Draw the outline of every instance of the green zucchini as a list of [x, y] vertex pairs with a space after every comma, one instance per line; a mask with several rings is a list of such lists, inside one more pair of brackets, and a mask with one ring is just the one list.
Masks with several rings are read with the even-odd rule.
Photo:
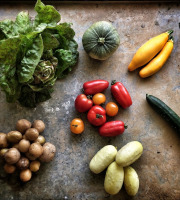
[[158, 98], [152, 95], [150, 95], [146, 94], [146, 99], [147, 101], [157, 113], [158, 113], [167, 121], [176, 129], [179, 134], [180, 132], [180, 117], [168, 106], [162, 101]]

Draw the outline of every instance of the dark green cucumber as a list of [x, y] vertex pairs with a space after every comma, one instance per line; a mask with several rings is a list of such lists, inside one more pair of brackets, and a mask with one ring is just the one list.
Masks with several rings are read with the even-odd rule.
[[158, 98], [152, 95], [150, 95], [146, 94], [146, 99], [147, 101], [156, 112], [158, 113], [167, 121], [176, 129], [179, 134], [180, 132], [180, 117], [168, 106], [162, 101]]

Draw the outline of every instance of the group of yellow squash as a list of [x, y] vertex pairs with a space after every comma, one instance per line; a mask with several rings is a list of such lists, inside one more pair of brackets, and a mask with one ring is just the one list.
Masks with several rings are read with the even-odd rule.
[[173, 37], [170, 35], [174, 32], [171, 30], [152, 38], [140, 47], [137, 51], [128, 67], [128, 71], [132, 71], [136, 69], [145, 65], [145, 67], [141, 69], [139, 73], [140, 77], [145, 78], [150, 76], [154, 74], [160, 70], [167, 60], [171, 53], [173, 49]]

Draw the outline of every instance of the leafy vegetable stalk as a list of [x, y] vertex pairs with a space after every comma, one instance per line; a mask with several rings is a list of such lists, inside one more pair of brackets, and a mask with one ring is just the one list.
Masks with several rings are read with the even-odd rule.
[[9, 20], [0, 21], [0, 86], [6, 94], [6, 98], [8, 102], [15, 102], [18, 100], [23, 106], [30, 107], [36, 107], [37, 103], [44, 101], [50, 98], [53, 91], [53, 87], [57, 79], [62, 78], [68, 74], [68, 73], [77, 62], [79, 54], [77, 50], [78, 46], [74, 38], [75, 33], [70, 23], [59, 23], [61, 17], [57, 10], [52, 6], [43, 4], [41, 0], [37, 0], [35, 7], [37, 14], [34, 20], [31, 20], [28, 12], [23, 11], [18, 14], [15, 21]]

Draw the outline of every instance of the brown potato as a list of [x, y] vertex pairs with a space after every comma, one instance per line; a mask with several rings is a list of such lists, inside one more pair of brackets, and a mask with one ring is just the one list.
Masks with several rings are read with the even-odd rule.
[[4, 166], [4, 169], [6, 173], [11, 174], [15, 172], [16, 168], [14, 165], [11, 165], [6, 163]]
[[18, 161], [20, 158], [20, 152], [15, 148], [11, 148], [5, 153], [4, 157], [7, 163], [10, 164], [15, 164], [17, 161], [18, 163]]
[[28, 151], [30, 146], [30, 142], [28, 140], [24, 139], [22, 139], [19, 143], [18, 147], [19, 151], [24, 153]]
[[21, 181], [26, 182], [30, 180], [32, 176], [32, 172], [28, 169], [24, 169], [26, 170], [22, 170], [20, 173], [20, 177]]
[[39, 133], [43, 132], [45, 128], [45, 124], [44, 123], [42, 120], [35, 120], [32, 125], [32, 127], [37, 129], [39, 132]]
[[22, 138], [22, 139], [26, 139], [27, 140], [25, 133]]
[[8, 142], [13, 143], [18, 143], [22, 138], [22, 134], [20, 132], [16, 131], [12, 131], [8, 133], [6, 137], [7, 137]]
[[26, 139], [32, 141], [36, 140], [38, 138], [39, 134], [38, 130], [34, 128], [32, 128], [28, 129], [25, 133]]
[[34, 142], [38, 143], [42, 145], [44, 145], [45, 141], [45, 138], [41, 135], [38, 136], [38, 137]]
[[37, 172], [39, 170], [40, 166], [40, 162], [38, 161], [32, 161], [30, 164], [30, 170], [33, 172]]
[[27, 121], [29, 120], [23, 119], [21, 119], [17, 121], [16, 126], [16, 130], [17, 130], [22, 133], [25, 133], [26, 130], [30, 128], [31, 128], [31, 122]]
[[39, 158], [40, 161], [43, 162], [49, 162], [54, 158], [56, 150], [56, 147], [52, 144], [48, 142], [44, 144], [43, 147], [43, 152], [41, 156]]
[[21, 157], [17, 163], [16, 164], [17, 168], [21, 170], [27, 169], [29, 166], [29, 160], [25, 157]]
[[5, 154], [8, 150], [8, 148], [3, 148], [5, 149], [1, 149], [0, 152], [0, 157], [4, 157]]
[[43, 151], [43, 147], [38, 143], [32, 143], [29, 148], [29, 153], [36, 158], [37, 158], [42, 155]]
[[8, 142], [6, 136], [6, 134], [4, 133], [0, 133], [0, 148], [4, 148], [8, 147]]
[[29, 151], [25, 153], [25, 155], [28, 159], [32, 161], [36, 160], [36, 157], [35, 157], [29, 153]]

